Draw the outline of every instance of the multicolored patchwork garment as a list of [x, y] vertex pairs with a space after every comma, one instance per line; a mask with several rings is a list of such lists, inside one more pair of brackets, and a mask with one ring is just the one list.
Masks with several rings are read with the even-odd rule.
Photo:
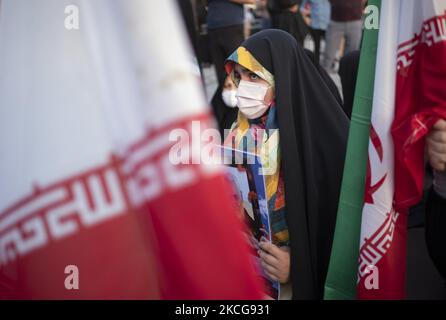
[[[268, 168], [273, 168], [273, 172], [269, 172], [265, 177], [266, 190], [272, 231], [273, 237], [272, 242], [278, 246], [289, 246], [289, 236], [285, 216], [285, 197], [283, 175], [281, 164], [279, 136], [276, 113], [276, 108], [273, 102], [266, 115], [258, 119], [252, 120], [248, 119], [239, 111], [237, 120], [231, 128], [230, 133], [225, 140], [224, 145], [232, 148], [249, 152], [259, 155], [262, 162], [262, 166]], [[267, 70], [243, 47], [240, 47], [227, 59], [226, 70], [231, 75], [237, 86], [238, 84], [233, 75], [233, 71], [235, 63], [239, 64], [243, 67], [256, 74], [274, 87], [274, 76]]]

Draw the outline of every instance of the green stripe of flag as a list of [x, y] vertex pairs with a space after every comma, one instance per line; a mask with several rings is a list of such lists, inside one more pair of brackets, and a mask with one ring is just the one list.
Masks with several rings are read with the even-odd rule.
[[[378, 30], [365, 28], [361, 50], [359, 67], [354, 100], [354, 104], [350, 129], [341, 191], [332, 251], [325, 288], [324, 299], [356, 299], [356, 291], [358, 260], [360, 234], [364, 195], [368, 148], [374, 87], [375, 70], [378, 39]], [[367, 4], [377, 6], [380, 10], [381, 0], [370, 0]]]

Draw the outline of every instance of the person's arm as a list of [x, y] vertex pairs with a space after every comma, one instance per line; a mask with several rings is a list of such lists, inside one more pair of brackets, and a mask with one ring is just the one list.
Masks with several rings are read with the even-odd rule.
[[446, 171], [446, 120], [438, 120], [433, 127], [427, 138], [427, 151], [430, 163], [433, 169], [439, 171]]

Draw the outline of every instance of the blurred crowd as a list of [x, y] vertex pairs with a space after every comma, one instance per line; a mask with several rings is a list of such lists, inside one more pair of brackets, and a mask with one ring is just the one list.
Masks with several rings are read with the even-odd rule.
[[[351, 114], [356, 76], [359, 60], [359, 50], [361, 41], [364, 10], [367, 0], [209, 0], [178, 0], [187, 30], [188, 35], [201, 70], [213, 67], [218, 86], [207, 91], [210, 96], [218, 96], [213, 103], [217, 118], [224, 126], [226, 122], [218, 108], [215, 101], [222, 102], [220, 96], [225, 87], [226, 73], [224, 69], [225, 60], [248, 37], [262, 30], [271, 28], [284, 30], [292, 35], [296, 41], [312, 52], [311, 57], [334, 81], [339, 93], [343, 98], [343, 105], [347, 115]], [[205, 73], [209, 79], [209, 72]]]

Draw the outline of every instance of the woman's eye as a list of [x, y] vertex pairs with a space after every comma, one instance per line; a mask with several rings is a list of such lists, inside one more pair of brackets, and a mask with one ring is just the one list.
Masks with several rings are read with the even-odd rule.
[[255, 80], [259, 79], [258, 75], [257, 75], [253, 73], [250, 74], [250, 78], [251, 80]]

